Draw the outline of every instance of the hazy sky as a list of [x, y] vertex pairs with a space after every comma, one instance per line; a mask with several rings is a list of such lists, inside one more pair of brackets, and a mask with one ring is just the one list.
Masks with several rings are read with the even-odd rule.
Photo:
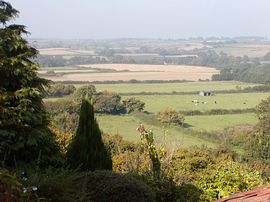
[[20, 17], [16, 22], [27, 26], [33, 37], [44, 38], [71, 38], [75, 39], [82, 38], [94, 39], [99, 38], [119, 38], [123, 37], [142, 38], [183, 38], [203, 36], [203, 37], [212, 36], [270, 36], [270, 0], [11, 0], [9, 1], [20, 13]]

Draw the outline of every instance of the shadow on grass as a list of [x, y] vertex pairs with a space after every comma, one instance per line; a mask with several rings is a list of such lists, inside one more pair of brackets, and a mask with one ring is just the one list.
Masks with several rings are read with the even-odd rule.
[[183, 128], [189, 129], [195, 126], [192, 125], [187, 123], [184, 123], [183, 126]]

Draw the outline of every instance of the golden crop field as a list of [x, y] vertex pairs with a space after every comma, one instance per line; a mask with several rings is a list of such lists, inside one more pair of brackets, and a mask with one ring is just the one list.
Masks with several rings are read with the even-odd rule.
[[50, 80], [57, 81], [63, 81], [67, 80], [74, 81], [102, 81], [111, 80], [113, 81], [122, 80], [126, 81], [134, 79], [139, 80], [183, 80], [196, 81], [200, 79], [211, 79], [212, 74], [217, 74], [219, 71], [214, 68], [194, 66], [178, 65], [152, 65], [130, 64], [94, 64], [92, 65], [82, 65], [82, 67], [94, 68], [103, 69], [108, 69], [115, 70], [115, 72], [108, 72], [88, 73], [82, 72], [71, 74], [65, 74], [62, 76], [49, 77]]

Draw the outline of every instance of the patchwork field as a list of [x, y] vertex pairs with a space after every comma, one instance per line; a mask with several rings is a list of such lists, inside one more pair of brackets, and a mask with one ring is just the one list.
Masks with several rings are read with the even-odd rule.
[[106, 80], [117, 81], [119, 80], [128, 81], [133, 79], [138, 80], [185, 80], [196, 81], [200, 79], [211, 79], [212, 75], [220, 72], [214, 68], [194, 66], [176, 65], [146, 65], [124, 64], [98, 64], [94, 65], [82, 65], [79, 67], [85, 67], [103, 70], [114, 70], [114, 72], [108, 72], [88, 73], [90, 74], [83, 73], [65, 74], [61, 76], [49, 76], [51, 77], [42, 76], [54, 81], [68, 81], [66, 80], [75, 81], [108, 81]]
[[79, 65], [82, 67], [86, 67], [102, 69], [112, 69], [118, 71], [123, 71], [142, 72], [168, 72], [187, 73], [191, 73], [189, 74], [196, 73], [205, 73], [220, 72], [213, 68], [207, 67], [198, 66], [178, 65], [154, 65], [136, 64], [93, 64], [89, 65]]

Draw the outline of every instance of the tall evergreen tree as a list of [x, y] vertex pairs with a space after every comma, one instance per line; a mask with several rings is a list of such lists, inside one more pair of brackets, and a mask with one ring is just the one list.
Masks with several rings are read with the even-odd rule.
[[79, 122], [76, 134], [73, 139], [67, 152], [67, 157], [69, 165], [73, 168], [79, 168], [82, 170], [92, 170], [90, 171], [97, 170], [105, 169], [112, 170], [112, 162], [110, 154], [107, 150], [103, 143], [100, 130], [97, 122], [94, 115], [94, 109], [92, 104], [88, 98], [84, 98], [82, 102], [81, 107]]
[[52, 134], [48, 129], [48, 116], [43, 106], [42, 100], [44, 92], [44, 86], [48, 84], [48, 81], [38, 77], [36, 71], [39, 67], [34, 61], [37, 55], [37, 51], [29, 45], [27, 41], [23, 38], [23, 34], [28, 34], [24, 26], [11, 24], [8, 25], [9, 21], [17, 17], [18, 13], [9, 3], [0, 0], [0, 162], [7, 166], [13, 166], [21, 162], [26, 163], [37, 163], [42, 164], [55, 163], [53, 156], [59, 151]]

